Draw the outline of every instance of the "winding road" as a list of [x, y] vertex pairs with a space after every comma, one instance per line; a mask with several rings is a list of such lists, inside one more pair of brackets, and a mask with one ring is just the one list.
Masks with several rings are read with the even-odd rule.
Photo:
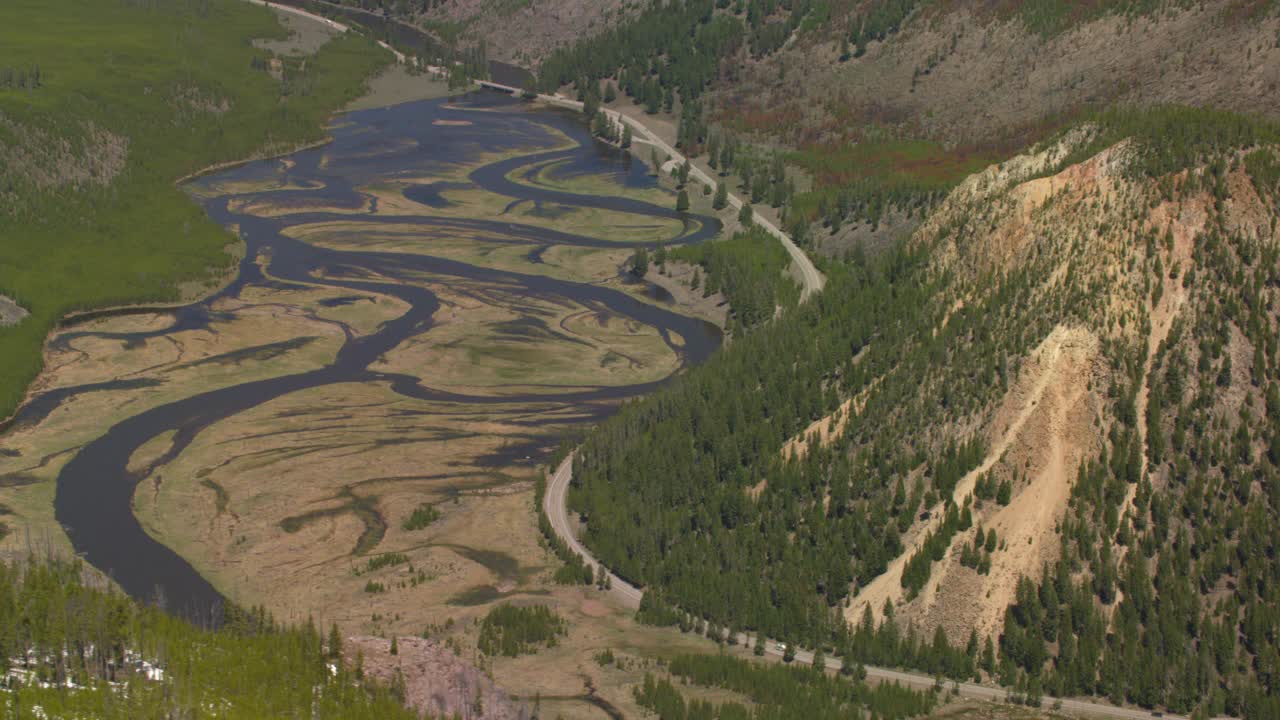
[[[543, 500], [543, 509], [557, 535], [573, 551], [579, 554], [593, 571], [603, 566], [578, 539], [570, 522], [567, 507], [567, 491], [572, 479], [573, 454], [557, 467], [549, 480]], [[1116, 718], [1127, 720], [1137, 720], [1155, 717], [1151, 711], [1121, 707], [1087, 700], [1045, 698], [1044, 707], [1060, 704], [1060, 711], [1095, 717]], [[865, 665], [867, 679], [882, 682], [896, 682], [905, 686], [924, 688], [935, 687], [936, 679], [928, 675]], [[619, 605], [631, 609], [639, 608], [644, 591], [604, 568], [610, 579], [610, 588], [607, 592]], [[962, 697], [983, 701], [1004, 702], [1010, 692], [1002, 687], [972, 683], [960, 683], [956, 685]], [[766, 654], [781, 658], [784, 653], [775, 640], [766, 640]], [[813, 652], [798, 650], [795, 656], [796, 664], [813, 664]], [[842, 661], [836, 657], [827, 657], [826, 669], [837, 671], [842, 667]], [[751, 639], [746, 633], [738, 633], [739, 644], [746, 648]], [[1161, 716], [1170, 720], [1186, 720], [1184, 716], [1168, 714]]]
[[[824, 287], [825, 279], [804, 251], [796, 245], [790, 237], [771, 222], [756, 213], [753, 222], [780, 241], [790, 256], [794, 265], [799, 270], [801, 282], [801, 300], [806, 299]], [[605, 108], [605, 112], [610, 121], [629, 126], [633, 132], [633, 141], [651, 145], [666, 154], [669, 163], [684, 164], [686, 158], [638, 120], [623, 114], [619, 111]], [[585, 104], [559, 95], [538, 94], [537, 99], [553, 105], [581, 112]], [[719, 182], [690, 162], [691, 176], [714, 191]], [[479, 86], [518, 95], [522, 93], [522, 89], [488, 81], [478, 81]], [[729, 206], [740, 210], [745, 201], [731, 191], [727, 193]]]

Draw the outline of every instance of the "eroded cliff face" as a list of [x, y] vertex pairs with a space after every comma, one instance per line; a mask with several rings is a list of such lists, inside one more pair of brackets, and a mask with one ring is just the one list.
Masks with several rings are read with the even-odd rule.
[[[879, 617], [890, 600], [900, 621], [928, 633], [941, 626], [954, 643], [970, 635], [997, 636], [1021, 578], [1037, 579], [1061, 555], [1063, 523], [1073, 505], [1073, 489], [1083, 463], [1126, 451], [1138, 464], [1117, 508], [1118, 518], [1141, 515], [1134, 503], [1143, 477], [1157, 494], [1171, 481], [1172, 463], [1149, 463], [1151, 441], [1163, 444], [1172, 427], [1149, 413], [1152, 384], [1165, 382], [1153, 368], [1159, 356], [1199, 356], [1201, 340], [1185, 330], [1230, 300], [1231, 291], [1210, 280], [1207, 252], [1250, 256], [1275, 243], [1275, 205], [1259, 194], [1239, 153], [1178, 174], [1151, 177], [1135, 169], [1139, 159], [1130, 142], [1116, 144], [1069, 166], [1063, 161], [1093, 136], [1087, 126], [1041, 151], [1025, 154], [976, 174], [960, 185], [923, 225], [911, 241], [933, 249], [931, 273], [949, 279], [935, 305], [943, 309], [935, 334], [944, 330], [953, 313], [990, 304], [992, 293], [1003, 293], [1014, 306], [1014, 329], [995, 321], [977, 333], [1017, 331], [1025, 349], [988, 361], [1008, 365], [1006, 388], [969, 418], [929, 431], [940, 435], [975, 432], [985, 439], [986, 458], [957, 482], [950, 498], [958, 508], [970, 507], [971, 526], [956, 532], [921, 588], [909, 588], [902, 575], [912, 557], [923, 551], [929, 534], [943, 532], [945, 505], [940, 502], [904, 535], [905, 552], [852, 598], [845, 616], [856, 623], [868, 607]], [[1257, 350], [1237, 328], [1229, 334], [1223, 352], [1235, 358], [1239, 381], [1205, 397], [1210, 412], [1232, 426], [1242, 406], [1263, 407], [1265, 383], [1246, 380]], [[940, 393], [948, 373], [942, 369], [922, 384], [922, 393]], [[1009, 483], [1007, 503], [983, 490]], [[969, 336], [955, 341], [981, 353], [981, 338]], [[994, 531], [998, 540], [989, 553], [977, 539]], [[1258, 293], [1269, 308], [1276, 290], [1268, 286]], [[1087, 563], [1077, 566], [1077, 578], [1088, 578], [1092, 571]], [[1010, 293], [1008, 278], [1022, 278]]]

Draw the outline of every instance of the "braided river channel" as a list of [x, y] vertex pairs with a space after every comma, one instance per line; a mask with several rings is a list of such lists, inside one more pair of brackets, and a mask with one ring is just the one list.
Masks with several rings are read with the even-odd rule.
[[[66, 329], [51, 341], [51, 353], [96, 361], [98, 370], [42, 390], [17, 414], [14, 429], [38, 429], [79, 398], [103, 397], [98, 429], [58, 458], [53, 513], [77, 552], [133, 595], [195, 618], [212, 618], [239, 578], [280, 571], [281, 583], [300, 582], [279, 567], [378, 553], [416, 497], [498, 488], [531, 474], [564, 437], [616, 412], [622, 401], [651, 392], [683, 369], [706, 359], [722, 342], [717, 326], [685, 313], [662, 289], [624, 278], [623, 265], [636, 247], [704, 242], [721, 229], [716, 218], [674, 211], [674, 195], [659, 186], [646, 165], [592, 139], [580, 119], [491, 92], [339, 115], [326, 145], [209, 174], [185, 186], [213, 220], [238, 234], [246, 249], [235, 279], [218, 292], [188, 306], [104, 316]], [[128, 402], [129, 393], [161, 390], [151, 401]]]

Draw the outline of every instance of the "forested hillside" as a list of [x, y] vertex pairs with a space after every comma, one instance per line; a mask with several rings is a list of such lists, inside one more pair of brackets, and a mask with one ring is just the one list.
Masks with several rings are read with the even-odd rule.
[[[1111, 0], [1084, 4], [1044, 0], [975, 5], [914, 0], [695, 0], [648, 6], [623, 21], [595, 25], [578, 42], [552, 52], [537, 65], [544, 90], [572, 85], [580, 96], [608, 86], [647, 113], [667, 113], [679, 118], [679, 146], [740, 179], [745, 192], [779, 210], [794, 235], [835, 256], [855, 245], [880, 248], [913, 229], [950, 189], [970, 174], [1111, 105], [1189, 104], [1276, 116], [1274, 97], [1280, 78], [1280, 22], [1274, 2]], [[786, 159], [786, 176], [774, 183], [773, 159]]]
[[[958, 677], [991, 677], [1029, 694], [1099, 694], [1145, 706], [1262, 716], [1275, 712], [1276, 540], [1269, 528], [1277, 520], [1274, 389], [1277, 126], [1222, 112], [1164, 108], [1103, 113], [1037, 149], [976, 174], [948, 196], [908, 242], [877, 258], [828, 263], [828, 289], [778, 322], [766, 324], [672, 388], [629, 408], [587, 439], [579, 456], [570, 502], [586, 518], [586, 541], [618, 573], [651, 589], [642, 614], [657, 622], [705, 621], [834, 649], [866, 662], [909, 665]], [[784, 454], [788, 441], [819, 419], [838, 430]]]
[[1280, 79], [1280, 22], [1274, 1], [1107, 0], [1087, 3], [1042, 0], [993, 3], [833, 0], [811, 16], [789, 46], [762, 62], [744, 64], [706, 104], [722, 131], [756, 142], [779, 143], [793, 150], [788, 159], [813, 182], [792, 204], [806, 219], [822, 223], [815, 234], [818, 246], [834, 254], [860, 242], [881, 246], [918, 225], [921, 207], [932, 207], [950, 187], [987, 164], [998, 161], [1097, 110], [1113, 105], [1186, 104], [1277, 116], [1273, 97]]
[[346, 668], [340, 661], [341, 639], [335, 626], [326, 640], [312, 623], [299, 627], [282, 627], [263, 611], [228, 610], [221, 630], [201, 630], [154, 607], [140, 607], [123, 594], [85, 583], [79, 563], [31, 560], [17, 563], [0, 562], [0, 670], [5, 670], [0, 695], [6, 717], [86, 717], [136, 720], [144, 718], [215, 718], [322, 717], [387, 720], [420, 716], [404, 708], [394, 691], [363, 682], [359, 669]]

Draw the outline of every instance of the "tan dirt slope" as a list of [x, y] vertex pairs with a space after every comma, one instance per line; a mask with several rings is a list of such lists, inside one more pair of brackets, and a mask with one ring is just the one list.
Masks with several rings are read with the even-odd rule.
[[[1135, 389], [1138, 436], [1144, 442], [1151, 356], [1165, 343], [1177, 321], [1192, 312], [1187, 284], [1195, 263], [1195, 247], [1212, 216], [1214, 198], [1202, 168], [1162, 179], [1167, 187], [1125, 171], [1134, 154], [1123, 142], [1083, 162], [1046, 175], [1067, 148], [1088, 139], [1088, 129], [1037, 155], [1024, 155], [988, 169], [964, 182], [918, 232], [916, 242], [942, 237], [933, 262], [943, 271], [959, 276], [957, 304], [984, 288], [985, 279], [1026, 262], [1037, 262], [1036, 292], [1054, 301], [1037, 312], [1054, 313], [1050, 332], [1024, 357], [1008, 358], [1013, 378], [1007, 391], [976, 423], [989, 449], [981, 464], [958, 482], [951, 500], [963, 507], [983, 474], [1013, 484], [1009, 505], [973, 498], [973, 529], [956, 533], [943, 560], [933, 563], [928, 581], [916, 597], [908, 598], [900, 580], [908, 559], [922, 548], [927, 533], [941, 526], [944, 506], [938, 503], [904, 535], [905, 552], [855, 595], [845, 613], [855, 622], [868, 606], [878, 618], [887, 599], [893, 602], [898, 618], [929, 634], [940, 625], [952, 639], [963, 639], [972, 629], [983, 635], [996, 635], [1020, 577], [1038, 577], [1060, 552], [1058, 532], [1081, 461], [1096, 457], [1116, 417], [1116, 389], [1131, 381], [1113, 365], [1118, 355], [1146, 358], [1137, 371], [1143, 382]], [[1228, 171], [1229, 218], [1240, 226], [1265, 225], [1269, 216], [1243, 169]], [[995, 531], [1000, 540], [986, 575], [960, 564], [961, 549], [973, 542], [977, 527]], [[973, 229], [956, 231], [957, 218]], [[1131, 504], [1137, 485], [1128, 490]]]
[[[943, 624], [951, 638], [963, 638], [972, 627], [981, 635], [996, 635], [1004, 610], [1013, 600], [1018, 577], [1038, 575], [1041, 565], [1056, 558], [1058, 547], [1055, 526], [1066, 506], [1071, 482], [1082, 458], [1097, 451], [1101, 438], [1094, 420], [1099, 414], [1099, 398], [1090, 390], [1104, 371], [1098, 364], [1098, 339], [1086, 329], [1058, 327], [1031, 358], [1017, 386], [997, 413], [995, 427], [1008, 427], [999, 446], [1001, 463], [1010, 468], [1021, 468], [1030, 480], [1005, 507], [988, 505], [982, 522], [987, 530], [995, 529], [1006, 549], [993, 554], [991, 573], [982, 576], [961, 566], [955, 551], [936, 567], [916, 602], [916, 611], [929, 626]], [[971, 532], [960, 534], [961, 542], [970, 540]]]
[[[1067, 489], [1081, 451], [1097, 442], [1089, 428], [1095, 413], [1089, 389], [1098, 342], [1086, 329], [1058, 327], [1032, 354], [1020, 379], [1007, 395], [990, 426], [989, 451], [983, 463], [965, 475], [957, 484], [952, 498], [960, 506], [972, 492], [979, 477], [1012, 458], [1020, 459], [1025, 467], [1038, 469], [1031, 484], [1017, 494], [1015, 501], [990, 520], [1001, 537], [1011, 538], [1012, 552], [998, 554], [999, 564], [986, 579], [983, 603], [966, 603], [972, 617], [960, 619], [946, 612], [947, 623], [990, 630], [1007, 605], [1018, 576], [1037, 569], [1046, 556], [1043, 550], [1057, 551], [1054, 542], [1044, 542], [1046, 534], [1052, 537], [1053, 523], [1066, 505]], [[907, 550], [855, 597], [845, 616], [855, 622], [868, 604], [878, 618], [887, 599], [899, 607], [903, 604], [902, 574], [907, 560], [921, 549], [927, 533], [941, 525], [943, 513], [933, 512], [930, 521], [917, 528], [906, 544]], [[912, 609], [928, 617], [937, 605], [939, 581], [948, 573], [935, 571]]]

